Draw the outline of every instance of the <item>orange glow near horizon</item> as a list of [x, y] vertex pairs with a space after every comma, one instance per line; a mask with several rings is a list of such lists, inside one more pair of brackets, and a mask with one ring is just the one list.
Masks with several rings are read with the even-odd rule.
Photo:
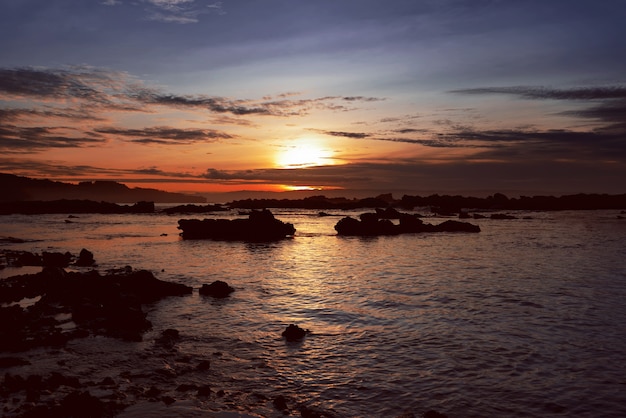
[[281, 192], [286, 190], [284, 186], [271, 184], [227, 184], [205, 183], [179, 183], [165, 182], [161, 183], [157, 181], [149, 183], [121, 182], [130, 188], [144, 188], [161, 190], [176, 193], [193, 194], [216, 193], [224, 193], [245, 191], [260, 192]]

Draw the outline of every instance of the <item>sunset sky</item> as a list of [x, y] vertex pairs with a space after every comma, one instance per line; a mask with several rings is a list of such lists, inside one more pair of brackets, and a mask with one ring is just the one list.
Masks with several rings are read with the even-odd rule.
[[501, 192], [517, 194], [596, 192], [626, 194], [626, 0], [317, 0], [313, 1], [283, 0], [0, 0], [0, 172], [70, 182], [103, 179], [120, 181], [128, 185], [186, 192], [220, 192], [242, 190], [340, 190], [342, 194], [392, 192], [400, 194]]

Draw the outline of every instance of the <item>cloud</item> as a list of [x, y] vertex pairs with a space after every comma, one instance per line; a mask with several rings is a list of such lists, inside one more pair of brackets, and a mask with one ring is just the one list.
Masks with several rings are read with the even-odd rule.
[[516, 86], [508, 87], [490, 87], [452, 90], [450, 93], [473, 95], [502, 94], [513, 95], [528, 99], [576, 100], [594, 100], [617, 99], [626, 99], [626, 86], [618, 86], [594, 87], [586, 87], [566, 89], [559, 89], [543, 87]]
[[[596, 120], [604, 124], [589, 131], [560, 130], [535, 131], [529, 130], [489, 130], [480, 132], [460, 131], [451, 135], [461, 138], [492, 142], [500, 142], [523, 143], [526, 149], [540, 149], [544, 152], [561, 153], [572, 158], [595, 158], [626, 159], [626, 86], [617, 85], [613, 86], [597, 86], [562, 89], [523, 86], [478, 88], [450, 91], [458, 94], [477, 95], [500, 94], [512, 95], [531, 100], [555, 100], [590, 103], [588, 108], [561, 111], [559, 115]], [[514, 150], [521, 151], [521, 146], [515, 146]]]
[[3, 123], [0, 127], [0, 150], [7, 153], [35, 153], [52, 148], [80, 148], [99, 145], [105, 142], [105, 139], [96, 135], [91, 135], [85, 136], [72, 131], [73, 129], [62, 127], [21, 127]]
[[143, 0], [147, 7], [147, 19], [167, 23], [188, 24], [200, 22], [200, 16], [204, 14], [216, 14], [221, 15], [226, 14], [222, 6], [222, 2], [216, 2], [210, 3], [200, 0]]
[[329, 131], [317, 129], [310, 129], [313, 131], [323, 134], [331, 136], [340, 137], [360, 139], [367, 138], [371, 135], [370, 134], [361, 132], [355, 132], [333, 131]]
[[131, 142], [147, 144], [188, 145], [195, 143], [206, 143], [215, 142], [222, 139], [231, 139], [235, 137], [227, 133], [209, 129], [181, 129], [169, 127], [151, 127], [153, 128], [135, 129], [111, 128], [99, 128], [94, 130], [99, 133], [133, 138]]
[[[337, 103], [347, 99], [340, 96], [328, 96], [317, 98], [294, 100], [281, 97], [277, 100], [258, 100], [227, 98], [203, 95], [179, 95], [146, 85], [140, 80], [126, 73], [88, 67], [71, 67], [66, 69], [30, 68], [0, 69], [0, 100], [24, 100], [31, 98], [42, 100], [50, 100], [65, 101], [58, 104], [69, 104], [67, 101], [73, 100], [101, 110], [147, 112], [146, 106], [155, 105], [173, 108], [204, 110], [215, 113], [229, 113], [236, 116], [251, 115], [262, 115], [283, 117], [305, 115], [312, 109], [342, 111], [353, 110]], [[359, 96], [349, 98], [348, 102], [369, 102], [383, 99]], [[76, 108], [76, 103], [71, 103], [72, 108]]]
[[[347, 98], [340, 96], [329, 96], [301, 99], [293, 98], [299, 93], [286, 93], [275, 98], [265, 97], [255, 100], [201, 95], [182, 95], [169, 92], [149, 85], [127, 73], [84, 66], [57, 69], [28, 67], [18, 68], [0, 68], [0, 133], [3, 140], [2, 149], [13, 152], [39, 152], [47, 148], [82, 147], [104, 141], [104, 135], [114, 135], [139, 144], [189, 144], [201, 142], [211, 142], [238, 137], [225, 131], [196, 127], [180, 129], [163, 126], [129, 129], [122, 127], [94, 126], [116, 118], [116, 114], [123, 114], [125, 118], [134, 113], [143, 115], [147, 118], [163, 120], [158, 116], [187, 111], [191, 120], [202, 114], [209, 116], [207, 122], [229, 127], [252, 127], [257, 125], [241, 116], [283, 117], [304, 116], [314, 110], [329, 111], [343, 111], [352, 110], [341, 104]], [[350, 103], [369, 102], [377, 99], [371, 97], [355, 96], [347, 99]], [[363, 135], [335, 132], [334, 135]], [[59, 125], [67, 126], [63, 130]]]

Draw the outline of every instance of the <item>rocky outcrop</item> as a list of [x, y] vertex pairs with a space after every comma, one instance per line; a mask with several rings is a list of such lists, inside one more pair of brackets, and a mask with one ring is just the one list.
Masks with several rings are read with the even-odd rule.
[[0, 303], [9, 304], [27, 299], [33, 301], [31, 306], [25, 307], [15, 304], [0, 308], [0, 323], [4, 324], [0, 331], [0, 351], [18, 351], [38, 346], [62, 345], [70, 339], [91, 334], [104, 335], [134, 341], [141, 340], [143, 333], [151, 328], [151, 324], [142, 308], [143, 304], [155, 302], [165, 297], [192, 294], [192, 288], [185, 285], [163, 281], [155, 278], [151, 272], [145, 270], [133, 271], [102, 276], [96, 271], [85, 273], [69, 272], [57, 267], [45, 267], [41, 273], [11, 277], [0, 281]]
[[182, 230], [181, 236], [185, 239], [203, 239], [226, 240], [258, 242], [271, 241], [277, 241], [294, 235], [296, 230], [291, 223], [285, 223], [274, 218], [273, 214], [268, 210], [264, 209], [259, 211], [255, 210], [250, 213], [248, 219], [236, 219], [232, 220], [224, 219], [206, 219], [202, 220], [194, 219], [180, 219], [178, 228]]
[[472, 224], [453, 220], [449, 220], [437, 225], [433, 225], [423, 222], [418, 216], [414, 215], [398, 213], [399, 224], [395, 224], [386, 217], [381, 218], [381, 212], [376, 213], [365, 213], [360, 215], [360, 220], [349, 217], [342, 218], [335, 226], [335, 229], [339, 235], [350, 236], [366, 236], [395, 235], [407, 233], [440, 232], [480, 232], [480, 227]]
[[209, 284], [203, 284], [199, 291], [200, 295], [209, 296], [217, 298], [225, 298], [229, 296], [235, 289], [223, 281], [217, 280]]

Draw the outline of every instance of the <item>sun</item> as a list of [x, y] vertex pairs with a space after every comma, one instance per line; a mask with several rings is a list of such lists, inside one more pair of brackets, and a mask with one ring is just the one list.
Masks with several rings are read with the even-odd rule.
[[331, 164], [332, 151], [325, 148], [318, 142], [312, 139], [300, 139], [285, 146], [285, 148], [278, 152], [275, 158], [277, 166], [290, 169], [297, 168], [305, 168], [309, 167], [327, 165]]

